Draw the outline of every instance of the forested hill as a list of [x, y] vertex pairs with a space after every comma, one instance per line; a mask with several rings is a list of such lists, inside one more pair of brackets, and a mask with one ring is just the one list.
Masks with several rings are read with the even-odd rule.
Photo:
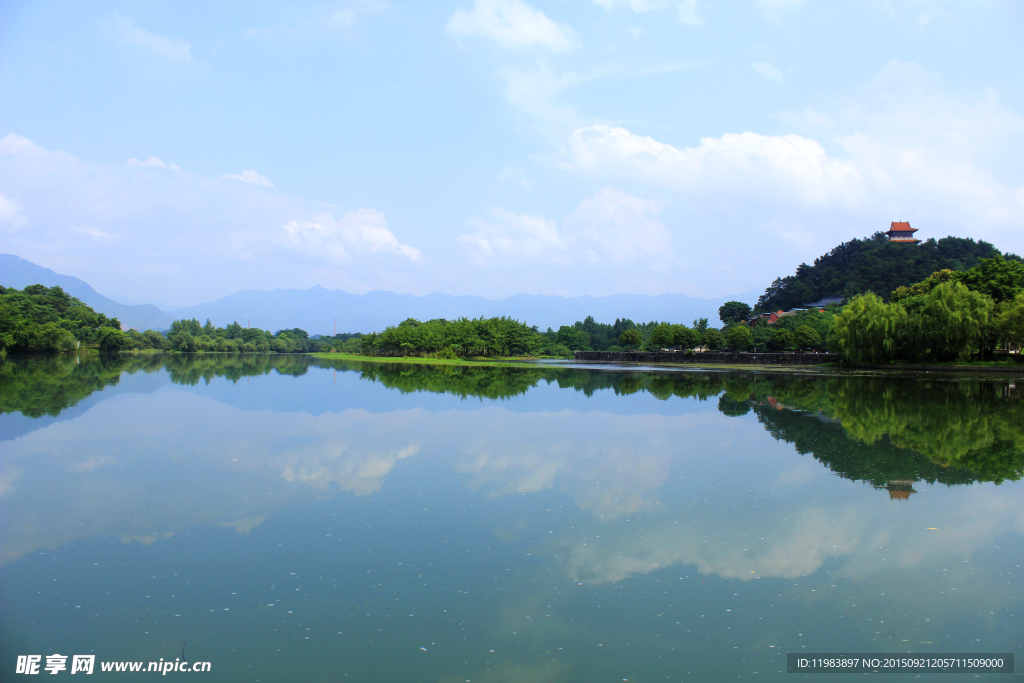
[[[947, 237], [937, 240], [931, 239], [915, 244], [890, 242], [881, 231], [865, 239], [854, 239], [840, 245], [815, 260], [813, 265], [801, 264], [793, 275], [776, 279], [759, 299], [755, 312], [786, 310], [830, 296], [852, 297], [857, 294], [872, 292], [886, 300], [896, 288], [922, 281], [938, 270], [947, 269], [958, 271], [967, 270], [977, 265], [982, 258], [991, 258], [1002, 253], [989, 243], [968, 238]], [[1021, 260], [1017, 255], [1005, 254], [1006, 259]]]

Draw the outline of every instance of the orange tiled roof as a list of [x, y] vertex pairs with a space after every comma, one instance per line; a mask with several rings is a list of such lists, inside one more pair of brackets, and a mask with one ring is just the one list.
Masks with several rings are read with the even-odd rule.
[[907, 232], [915, 232], [918, 230], [911, 227], [908, 221], [902, 221], [898, 222], [894, 221], [891, 222], [890, 231]]

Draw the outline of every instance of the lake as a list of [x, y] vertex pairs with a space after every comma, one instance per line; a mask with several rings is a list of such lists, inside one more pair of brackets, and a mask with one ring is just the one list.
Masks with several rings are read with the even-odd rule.
[[[208, 661], [212, 671], [195, 679], [225, 681], [639, 682], [786, 679], [786, 652], [1024, 652], [1024, 380], [1021, 376], [887, 375], [831, 371], [671, 370], [559, 364], [489, 368], [329, 361], [300, 356], [204, 356], [0, 360], [0, 679], [13, 679], [17, 655], [95, 654], [97, 679], [134, 680], [139, 675], [100, 672], [102, 661]], [[989, 674], [989, 680], [1021, 680], [1019, 674]], [[974, 680], [974, 674], [948, 674], [942, 680]], [[872, 680], [905, 680], [907, 676], [878, 674]]]

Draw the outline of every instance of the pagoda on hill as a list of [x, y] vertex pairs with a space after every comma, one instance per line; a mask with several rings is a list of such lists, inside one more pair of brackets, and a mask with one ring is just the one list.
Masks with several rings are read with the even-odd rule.
[[911, 243], [917, 243], [921, 241], [914, 237], [914, 233], [918, 230], [911, 227], [909, 222], [903, 221], [898, 222], [892, 221], [889, 230], [885, 234], [890, 242]]

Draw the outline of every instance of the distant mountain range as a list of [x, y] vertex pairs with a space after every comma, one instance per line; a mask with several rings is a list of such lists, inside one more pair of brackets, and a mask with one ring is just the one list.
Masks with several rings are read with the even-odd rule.
[[90, 285], [79, 278], [60, 274], [14, 255], [0, 253], [0, 285], [20, 289], [33, 284], [41, 284], [48, 287], [59, 286], [65, 291], [97, 311], [116, 318], [124, 325], [142, 330], [148, 329], [167, 330], [174, 317], [150, 304], [136, 305], [124, 305], [96, 292]]
[[272, 331], [298, 327], [312, 334], [333, 334], [336, 319], [338, 332], [364, 332], [379, 331], [410, 317], [422, 320], [441, 318], [509, 316], [542, 329], [569, 325], [590, 315], [602, 323], [625, 317], [638, 322], [653, 320], [688, 323], [704, 316], [714, 325], [718, 325], [718, 307], [726, 301], [735, 300], [753, 304], [762, 291], [754, 290], [727, 297], [707, 299], [676, 294], [646, 295], [623, 294], [601, 297], [570, 297], [521, 294], [495, 300], [474, 296], [459, 296], [435, 293], [424, 296], [375, 291], [360, 295], [316, 286], [309, 289], [245, 290], [204, 304], [166, 312], [151, 305], [128, 306], [104, 297], [80, 279], [59, 274], [13, 255], [0, 255], [0, 284], [20, 289], [29, 284], [58, 285], [98, 311], [117, 318], [125, 325], [142, 329], [167, 329], [173, 319], [196, 318], [202, 323], [209, 317], [217, 327], [235, 322]]
[[753, 291], [732, 297], [711, 300], [674, 294], [652, 296], [625, 294], [601, 297], [570, 297], [520, 294], [496, 300], [473, 296], [459, 296], [435, 293], [424, 296], [375, 291], [360, 295], [315, 286], [305, 290], [280, 289], [271, 291], [247, 290], [207, 303], [174, 311], [175, 318], [211, 319], [218, 327], [233, 321], [273, 331], [284, 328], [299, 327], [311, 333], [332, 334], [336, 317], [338, 332], [359, 332], [378, 331], [411, 317], [420, 320], [441, 318], [509, 316], [542, 329], [569, 325], [590, 315], [598, 321], [611, 323], [617, 318], [628, 317], [635, 321], [664, 320], [689, 323], [696, 318], [706, 317], [714, 324], [718, 324], [718, 307], [727, 300], [755, 301], [761, 292]]

